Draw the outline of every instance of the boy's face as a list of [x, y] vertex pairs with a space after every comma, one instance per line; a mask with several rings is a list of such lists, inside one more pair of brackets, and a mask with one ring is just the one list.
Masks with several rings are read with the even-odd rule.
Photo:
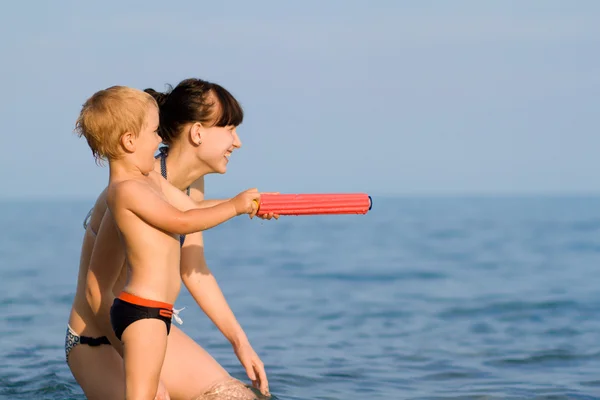
[[136, 153], [138, 153], [138, 160], [140, 169], [145, 173], [148, 173], [154, 169], [154, 156], [162, 140], [158, 133], [157, 133], [159, 125], [159, 115], [158, 110], [154, 105], [150, 105], [147, 112], [145, 122], [141, 131], [136, 141]]

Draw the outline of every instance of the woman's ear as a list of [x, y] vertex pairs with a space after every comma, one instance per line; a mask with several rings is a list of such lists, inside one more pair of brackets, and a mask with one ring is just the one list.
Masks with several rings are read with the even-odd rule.
[[122, 135], [120, 140], [121, 144], [126, 152], [131, 153], [133, 153], [136, 149], [136, 136], [130, 132], [127, 132]]
[[201, 123], [197, 122], [195, 122], [190, 128], [190, 138], [192, 142], [196, 145], [200, 145], [202, 142], [203, 127]]

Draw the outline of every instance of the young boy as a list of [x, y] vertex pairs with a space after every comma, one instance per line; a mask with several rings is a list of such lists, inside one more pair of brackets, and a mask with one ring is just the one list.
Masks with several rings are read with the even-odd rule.
[[114, 302], [111, 311], [111, 322], [116, 336], [122, 342], [126, 385], [125, 400], [153, 399], [157, 390], [173, 312], [173, 305], [179, 293], [181, 281], [179, 271], [180, 244], [178, 236], [211, 228], [241, 214], [255, 215], [260, 195], [256, 189], [245, 191], [228, 201], [209, 208], [189, 208], [191, 199], [164, 179], [154, 171], [154, 156], [161, 141], [157, 133], [159, 121], [158, 107], [154, 99], [145, 92], [127, 87], [116, 86], [97, 92], [85, 102], [76, 124], [78, 134], [85, 137], [96, 160], [107, 159], [109, 164], [109, 183], [107, 191], [108, 210], [118, 226], [127, 253], [128, 281], [123, 291]]

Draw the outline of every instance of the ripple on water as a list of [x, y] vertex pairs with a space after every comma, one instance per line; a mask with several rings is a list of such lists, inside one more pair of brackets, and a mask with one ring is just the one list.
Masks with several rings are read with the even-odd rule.
[[536, 352], [525, 356], [517, 357], [507, 357], [485, 362], [489, 365], [497, 367], [505, 367], [509, 368], [516, 367], [528, 367], [532, 368], [547, 367], [565, 367], [571, 365], [576, 365], [581, 362], [587, 361], [600, 360], [600, 353], [577, 353], [567, 349], [553, 349]]

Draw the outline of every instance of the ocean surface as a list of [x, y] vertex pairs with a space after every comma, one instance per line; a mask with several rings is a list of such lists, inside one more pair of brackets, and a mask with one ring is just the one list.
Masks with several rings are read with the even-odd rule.
[[[229, 302], [266, 367], [272, 393], [279, 399], [600, 399], [600, 198], [374, 198], [374, 209], [365, 216], [283, 217], [275, 222], [240, 217], [205, 233], [207, 259]], [[0, 399], [85, 399], [64, 362], [64, 335], [74, 289], [83, 229], [82, 221], [93, 201], [5, 201], [0, 204], [0, 305]], [[183, 330], [202, 345], [236, 377], [245, 379], [245, 374], [227, 342], [184, 290], [175, 307], [185, 307]]]

